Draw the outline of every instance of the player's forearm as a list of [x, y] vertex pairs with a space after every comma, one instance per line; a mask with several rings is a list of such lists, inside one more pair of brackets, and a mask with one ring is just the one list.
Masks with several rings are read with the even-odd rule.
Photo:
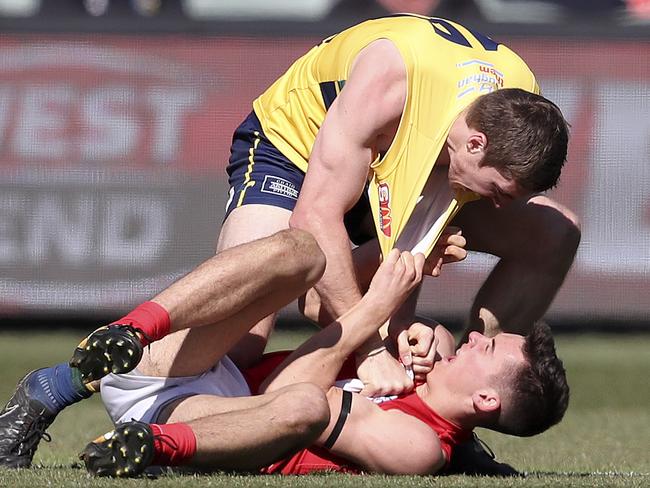
[[[377, 240], [374, 239], [352, 250], [352, 257], [354, 269], [358, 284], [364, 294], [365, 293], [381, 261], [381, 254]], [[329, 325], [334, 319], [322, 304], [322, 301], [317, 291], [313, 287], [299, 299], [299, 307], [304, 316], [323, 326]]]
[[338, 317], [351, 309], [361, 298], [361, 293], [356, 279], [352, 257], [346, 230], [341, 219], [331, 218], [320, 218], [316, 210], [310, 219], [292, 219], [289, 224], [294, 228], [300, 228], [309, 232], [315, 237], [326, 257], [327, 263], [325, 273], [314, 287], [320, 296], [320, 307], [325, 307], [331, 317]]
[[411, 325], [415, 318], [418, 298], [422, 287], [421, 285], [412, 291], [410, 295], [393, 316], [390, 322], [390, 332], [391, 336], [397, 335], [402, 330]]
[[382, 325], [377, 332], [370, 335], [358, 348], [356, 352], [359, 360], [381, 348], [384, 349], [384, 339], [390, 337], [394, 342], [399, 332], [407, 328], [414, 321], [417, 301], [421, 287], [416, 288], [404, 303], [390, 319], [390, 321]]
[[371, 299], [364, 298], [348, 312], [305, 342], [282, 363], [263, 387], [268, 392], [292, 384], [303, 382], [310, 382], [318, 385], [325, 391], [334, 384], [339, 371], [347, 358], [376, 331], [378, 327], [388, 319], [390, 312], [380, 306]]
[[358, 283], [363, 293], [367, 290], [370, 283], [381, 262], [381, 252], [378, 239], [373, 239], [352, 250], [353, 263]]
[[415, 317], [417, 302], [422, 285], [413, 290], [407, 299], [391, 317], [389, 322], [384, 323], [377, 332], [369, 336], [365, 342], [356, 349], [357, 361], [362, 361], [367, 356], [385, 348], [385, 339], [390, 336], [394, 346], [396, 338], [400, 331], [410, 326]]
[[362, 295], [356, 280], [349, 256], [349, 250], [345, 249], [339, 249], [332, 252], [332, 261], [328, 260], [328, 265], [322, 279], [314, 286], [321, 299], [321, 307], [325, 307], [331, 317], [337, 317], [345, 313], [358, 303]]

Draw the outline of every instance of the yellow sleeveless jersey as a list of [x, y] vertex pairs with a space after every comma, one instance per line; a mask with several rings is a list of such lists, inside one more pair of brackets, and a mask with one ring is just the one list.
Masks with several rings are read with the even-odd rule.
[[[539, 94], [539, 89], [533, 73], [513, 51], [481, 34], [448, 20], [411, 15], [400, 15], [363, 22], [327, 39], [300, 58], [279, 79], [254, 101], [253, 106], [267, 137], [286, 157], [302, 170], [306, 172], [313, 143], [329, 107], [343, 87], [355, 58], [362, 49], [377, 39], [389, 39], [397, 47], [405, 64], [408, 78], [405, 108], [396, 134], [388, 151], [371, 165], [369, 196], [381, 249], [384, 254], [393, 247], [411, 217], [446, 139], [450, 127], [461, 111], [480, 95], [501, 88], [519, 88]], [[419, 233], [421, 240], [410, 249], [428, 255], [445, 227], [465, 202], [479, 197], [465, 194], [450, 197], [441, 210]]]

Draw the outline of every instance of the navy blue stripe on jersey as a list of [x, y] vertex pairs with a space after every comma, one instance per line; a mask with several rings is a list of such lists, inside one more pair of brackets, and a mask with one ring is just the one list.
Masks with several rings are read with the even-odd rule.
[[334, 101], [338, 93], [337, 88], [336, 82], [332, 81], [322, 82], [319, 84], [324, 104], [326, 110], [328, 110]]
[[326, 110], [328, 110], [334, 101], [337, 96], [343, 88], [347, 80], [338, 80], [336, 81], [322, 82], [319, 84], [324, 104]]

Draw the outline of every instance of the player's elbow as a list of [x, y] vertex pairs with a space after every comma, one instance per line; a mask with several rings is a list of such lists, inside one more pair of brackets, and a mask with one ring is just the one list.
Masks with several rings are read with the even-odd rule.
[[292, 214], [289, 220], [289, 228], [292, 229], [301, 230], [309, 232], [315, 222], [314, 214], [312, 214], [312, 218], [310, 218], [309, 213], [296, 208]]
[[294, 229], [303, 230], [309, 232], [319, 238], [319, 235], [330, 232], [335, 225], [343, 223], [343, 213], [335, 209], [329, 208], [323, 205], [311, 205], [305, 206], [297, 205], [289, 220], [289, 228]]

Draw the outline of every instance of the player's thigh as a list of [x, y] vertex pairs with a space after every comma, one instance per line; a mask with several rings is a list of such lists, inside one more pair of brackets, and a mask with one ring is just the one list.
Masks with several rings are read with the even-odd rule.
[[278, 232], [289, 228], [289, 219], [292, 212], [287, 209], [271, 205], [255, 204], [249, 204], [234, 209], [228, 216], [222, 226], [217, 243], [217, 252], [272, 235]]
[[189, 397], [178, 399], [168, 405], [162, 410], [156, 421], [158, 423], [174, 423], [183, 422], [185, 423], [208, 417], [239, 410], [262, 407], [268, 403], [273, 397], [270, 395], [263, 395], [240, 397], [222, 397], [211, 395], [195, 395]]
[[271, 392], [257, 395], [233, 397], [227, 397], [205, 394], [199, 394], [178, 399], [171, 402], [161, 410], [155, 422], [162, 423], [188, 422], [225, 413], [268, 406], [272, 402], [291, 409], [296, 408], [306, 410], [324, 398], [322, 391], [314, 385], [306, 383], [299, 383], [294, 385], [290, 385]]
[[212, 259], [223, 259], [224, 274], [218, 284], [228, 293], [219, 299], [219, 307], [226, 312], [214, 323], [174, 333], [152, 344], [139, 366], [145, 374], [155, 376], [189, 376], [199, 374], [213, 366], [223, 355], [229, 354], [240, 367], [245, 364], [234, 357], [235, 347], [254, 325], [300, 296], [319, 279], [325, 267], [325, 259], [314, 238], [303, 231], [285, 230], [267, 238], [225, 250]]
[[[270, 205], [250, 204], [233, 209], [225, 220], [220, 233], [217, 245], [217, 252], [257, 239], [268, 236], [280, 230], [287, 229], [291, 211], [285, 208]], [[239, 365], [245, 366], [263, 353], [275, 321], [275, 314], [271, 314], [255, 324], [237, 346], [230, 351], [234, 361]]]
[[314, 385], [304, 383], [288, 386], [274, 392], [253, 397], [227, 398], [204, 396], [191, 397], [180, 401], [170, 409], [166, 422], [188, 422], [194, 431], [197, 441], [197, 453], [192, 461], [195, 465], [229, 469], [257, 469], [270, 464], [313, 442], [327, 425], [329, 421], [329, 408], [324, 392]]
[[488, 200], [480, 200], [466, 204], [454, 219], [452, 225], [460, 227], [467, 241], [467, 249], [489, 253], [500, 257], [535, 254], [536, 250], [549, 249], [556, 244], [561, 247], [577, 245], [580, 236], [579, 221], [575, 214], [564, 206], [543, 195], [536, 195], [528, 199], [518, 199], [503, 207], [497, 208]]

